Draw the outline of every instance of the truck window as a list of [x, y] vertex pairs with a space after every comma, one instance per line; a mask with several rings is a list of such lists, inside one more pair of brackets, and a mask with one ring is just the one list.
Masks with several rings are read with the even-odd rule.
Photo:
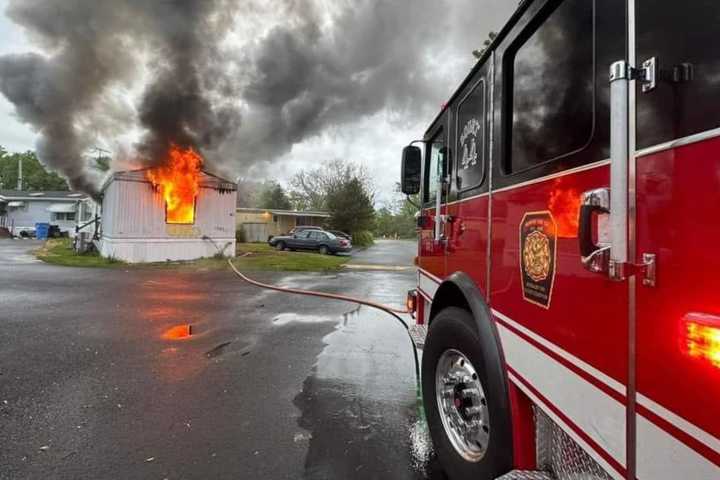
[[479, 186], [483, 182], [485, 171], [485, 138], [486, 132], [485, 103], [485, 80], [480, 80], [470, 92], [461, 101], [458, 108], [457, 121], [457, 184], [459, 192]]
[[427, 145], [427, 155], [425, 175], [425, 189], [424, 202], [434, 204], [438, 186], [438, 182], [443, 173], [443, 165], [445, 153], [445, 144], [443, 140], [443, 132], [441, 129]]
[[641, 63], [651, 57], [657, 57], [659, 72], [657, 86], [654, 90], [643, 94], [638, 87], [637, 104], [638, 129], [637, 148], [644, 148], [720, 127], [720, 113], [717, 106], [720, 101], [720, 58], [715, 47], [720, 23], [720, 9], [716, 0], [700, 0], [689, 2], [661, 2], [642, 0], [637, 3], [637, 64]]
[[595, 111], [594, 4], [593, 0], [566, 0], [562, 2], [552, 2], [547, 12], [536, 19], [508, 50], [504, 57], [506, 104], [504, 111], [505, 137], [504, 174], [514, 173], [579, 152], [588, 145], [593, 135]]

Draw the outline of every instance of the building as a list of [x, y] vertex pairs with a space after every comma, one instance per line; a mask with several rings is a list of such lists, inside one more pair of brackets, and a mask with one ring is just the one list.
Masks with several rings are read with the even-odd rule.
[[248, 242], [266, 242], [270, 237], [287, 233], [293, 228], [297, 226], [310, 225], [321, 226], [325, 224], [330, 216], [327, 212], [315, 211], [299, 211], [272, 209], [244, 208], [237, 208], [237, 230], [243, 232], [244, 240]]
[[34, 234], [36, 223], [47, 223], [58, 226], [61, 232], [65, 232], [70, 236], [74, 236], [77, 224], [91, 220], [94, 214], [94, 203], [90, 197], [84, 193], [69, 191], [32, 191], [0, 190], [0, 227], [5, 229], [14, 236], [29, 236]]
[[131, 263], [186, 260], [215, 256], [219, 251], [225, 256], [235, 256], [235, 210], [237, 190], [234, 183], [203, 171], [199, 179], [199, 192], [192, 207], [192, 220], [186, 223], [173, 223], [168, 221], [166, 204], [164, 198], [147, 178], [146, 169], [112, 173], [108, 176], [101, 189], [103, 197], [102, 206], [101, 238], [96, 244], [102, 256], [115, 258]]

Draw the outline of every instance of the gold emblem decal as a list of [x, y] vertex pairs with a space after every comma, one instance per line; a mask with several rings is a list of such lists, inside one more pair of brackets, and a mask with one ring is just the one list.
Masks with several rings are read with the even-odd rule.
[[557, 227], [551, 213], [546, 211], [544, 212], [533, 212], [525, 214], [520, 225], [520, 260], [523, 297], [528, 301], [544, 308], [549, 308], [551, 298], [555, 272]]

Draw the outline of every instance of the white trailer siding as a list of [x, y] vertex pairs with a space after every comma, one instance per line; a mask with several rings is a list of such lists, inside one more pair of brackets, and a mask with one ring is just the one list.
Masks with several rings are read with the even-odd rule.
[[103, 256], [116, 258], [131, 263], [187, 260], [214, 256], [217, 252], [216, 245], [223, 250], [224, 256], [235, 256], [235, 213], [236, 193], [234, 185], [203, 173], [196, 205], [195, 223], [191, 224], [167, 224], [165, 220], [165, 204], [162, 197], [145, 178], [143, 171], [117, 173], [106, 183], [103, 192], [102, 233], [99, 250]]

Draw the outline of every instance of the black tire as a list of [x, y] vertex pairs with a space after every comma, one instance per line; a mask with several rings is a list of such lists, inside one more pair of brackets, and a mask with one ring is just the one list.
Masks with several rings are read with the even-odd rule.
[[[508, 472], [512, 467], [512, 433], [508, 401], [504, 387], [505, 378], [496, 378], [501, 370], [496, 348], [491, 352], [483, 352], [483, 339], [480, 338], [474, 318], [467, 310], [455, 307], [448, 307], [439, 312], [431, 323], [423, 352], [422, 365], [422, 386], [424, 403], [428, 424], [436, 453], [450, 480], [461, 480], [472, 479], [477, 480], [494, 479]], [[470, 360], [483, 387], [489, 414], [490, 433], [488, 446], [483, 457], [476, 462], [469, 461], [462, 457], [452, 444], [447, 435], [441, 419], [436, 397], [436, 369], [438, 362], [445, 351], [451, 349], [457, 350]]]
[[318, 252], [322, 255], [327, 255], [329, 252], [329, 250], [327, 246], [323, 245], [322, 244], [319, 248]]
[[279, 241], [275, 246], [275, 248], [279, 251], [284, 251], [285, 249], [285, 243], [281, 241]]

